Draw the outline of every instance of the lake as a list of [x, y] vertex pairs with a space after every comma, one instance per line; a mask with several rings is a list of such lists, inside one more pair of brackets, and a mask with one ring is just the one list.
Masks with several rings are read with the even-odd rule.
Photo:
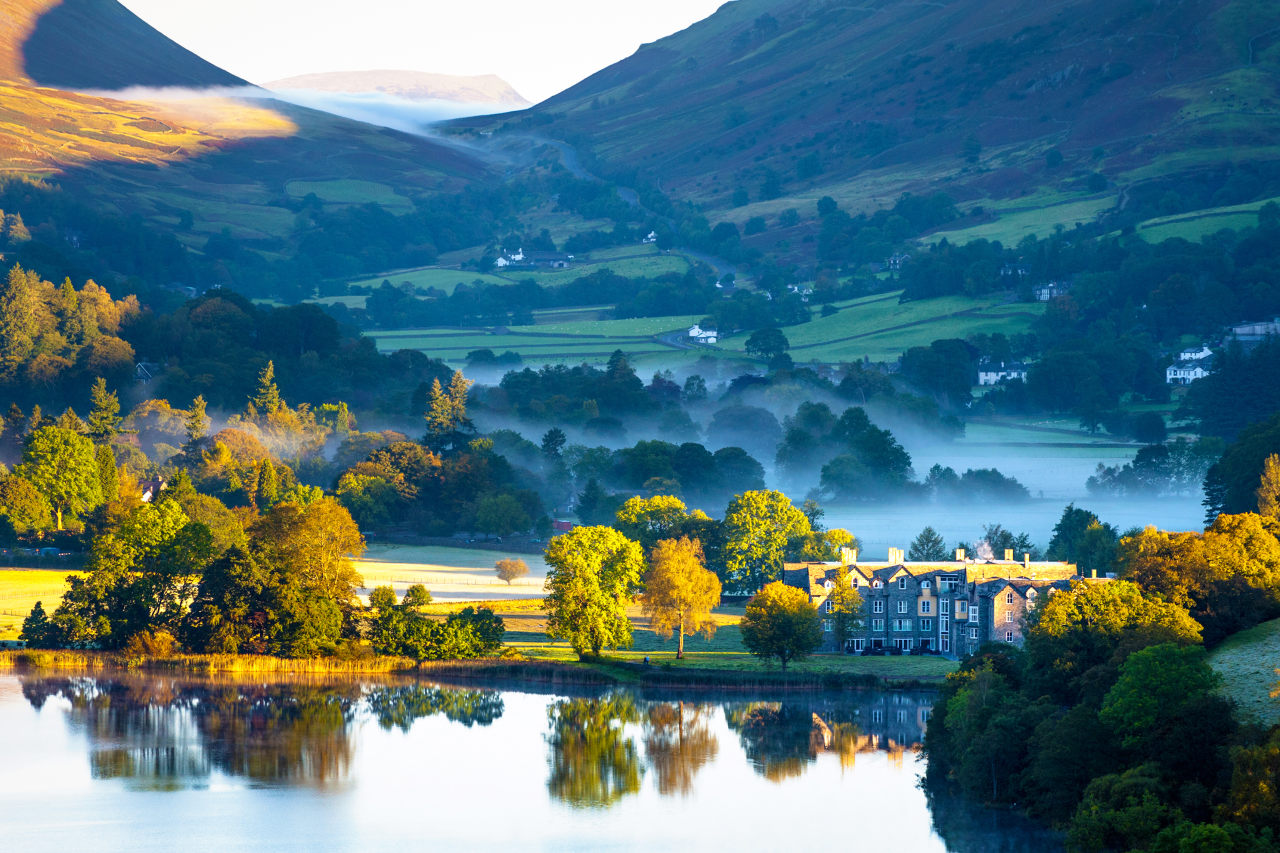
[[457, 849], [656, 850], [701, 843], [717, 849], [851, 848], [919, 853], [1056, 852], [1060, 844], [1015, 814], [988, 811], [948, 798], [928, 798], [917, 782], [926, 765], [917, 751], [934, 697], [929, 691], [869, 691], [828, 695], [764, 696], [617, 691], [535, 692], [527, 688], [454, 687], [405, 679], [267, 682], [201, 680], [137, 675], [99, 676], [0, 674], [0, 818], [6, 849], [23, 851], [114, 850], [236, 851]]

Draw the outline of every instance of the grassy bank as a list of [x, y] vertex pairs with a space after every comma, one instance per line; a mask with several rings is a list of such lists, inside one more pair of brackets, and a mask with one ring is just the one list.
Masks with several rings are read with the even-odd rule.
[[1223, 692], [1237, 702], [1243, 714], [1267, 726], [1280, 725], [1280, 694], [1273, 693], [1280, 685], [1280, 618], [1257, 626], [1230, 637], [1210, 654], [1209, 660], [1214, 669], [1223, 676]]

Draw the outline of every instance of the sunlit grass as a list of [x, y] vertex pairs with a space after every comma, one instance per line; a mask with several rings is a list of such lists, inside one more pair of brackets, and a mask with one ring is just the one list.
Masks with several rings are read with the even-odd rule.
[[50, 613], [57, 607], [67, 587], [66, 578], [74, 573], [70, 570], [0, 569], [0, 640], [16, 640], [20, 632], [22, 623], [37, 601], [41, 602], [46, 612]]
[[1280, 696], [1270, 695], [1280, 681], [1280, 673], [1276, 672], [1280, 664], [1280, 618], [1232, 636], [1209, 655], [1210, 664], [1224, 677], [1223, 691], [1238, 703], [1242, 712], [1266, 726], [1280, 725]]

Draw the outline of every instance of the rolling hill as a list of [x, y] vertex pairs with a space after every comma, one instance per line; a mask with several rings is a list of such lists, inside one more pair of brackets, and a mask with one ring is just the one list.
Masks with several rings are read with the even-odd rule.
[[[529, 131], [577, 146], [585, 162], [618, 180], [650, 182], [737, 221], [794, 207], [811, 211], [814, 200], [828, 194], [853, 210], [887, 206], [902, 192], [944, 191], [988, 216], [1031, 193], [1049, 221], [1079, 216], [1077, 201], [1093, 198], [1098, 209], [1127, 204], [1133, 191], [1161, 192], [1194, 181], [1224, 184], [1233, 172], [1280, 174], [1280, 33], [1271, 0], [1053, 0], [953, 0], [937, 3], [883, 0], [854, 4], [832, 0], [736, 0], [689, 29], [654, 43], [522, 114], [460, 123], [459, 127]], [[749, 191], [749, 204], [732, 196], [740, 187]], [[1231, 196], [1217, 204], [1251, 201]]]
[[0, 0], [0, 175], [47, 179], [108, 209], [170, 226], [186, 220], [184, 239], [194, 246], [227, 229], [236, 237], [281, 241], [296, 228], [290, 186], [298, 182], [343, 205], [394, 198], [407, 208], [413, 197], [458, 189], [488, 173], [474, 158], [426, 139], [376, 127], [270, 99], [269, 94], [204, 61], [153, 29], [113, 0]]

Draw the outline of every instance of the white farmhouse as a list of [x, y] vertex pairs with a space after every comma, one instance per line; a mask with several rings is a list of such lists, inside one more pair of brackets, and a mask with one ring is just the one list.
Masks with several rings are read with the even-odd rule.
[[706, 344], [716, 344], [718, 341], [718, 332], [715, 330], [704, 330], [697, 323], [688, 330], [688, 337], [694, 342]]
[[1019, 363], [1000, 363], [984, 362], [979, 365], [978, 374], [978, 386], [993, 386], [1007, 380], [1011, 381], [1018, 380], [1025, 381], [1027, 377], [1027, 368], [1025, 364]]

